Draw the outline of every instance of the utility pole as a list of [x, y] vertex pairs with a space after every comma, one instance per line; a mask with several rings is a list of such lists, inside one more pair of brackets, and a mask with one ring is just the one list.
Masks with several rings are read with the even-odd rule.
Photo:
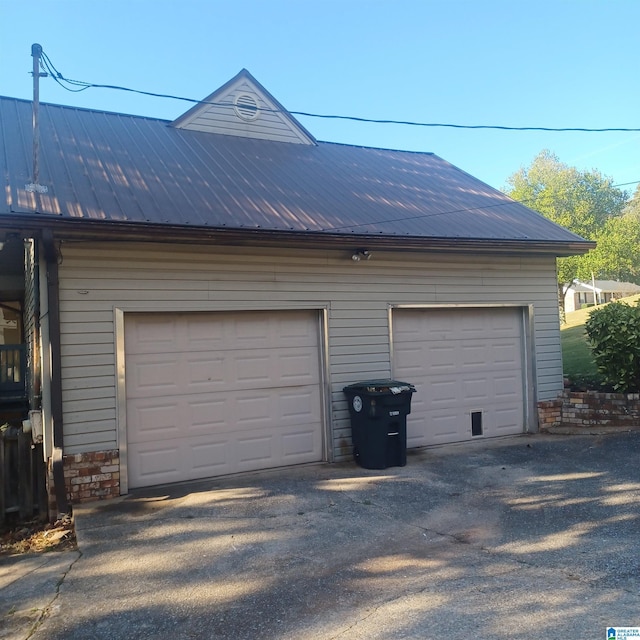
[[39, 165], [40, 143], [39, 118], [39, 81], [40, 77], [46, 77], [48, 74], [40, 72], [40, 60], [42, 52], [42, 46], [36, 43], [32, 45], [31, 54], [33, 58], [33, 90], [32, 113], [33, 147], [33, 167], [32, 182], [26, 185], [25, 188], [28, 192], [37, 193], [47, 193], [48, 187], [39, 184]]

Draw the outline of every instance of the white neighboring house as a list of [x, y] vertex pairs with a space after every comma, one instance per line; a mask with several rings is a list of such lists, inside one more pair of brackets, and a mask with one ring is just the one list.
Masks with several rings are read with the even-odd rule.
[[590, 306], [597, 304], [602, 304], [630, 296], [640, 293], [640, 286], [629, 282], [621, 282], [610, 280], [596, 280], [592, 282], [583, 282], [576, 279], [566, 291], [565, 296], [565, 312], [572, 312]]

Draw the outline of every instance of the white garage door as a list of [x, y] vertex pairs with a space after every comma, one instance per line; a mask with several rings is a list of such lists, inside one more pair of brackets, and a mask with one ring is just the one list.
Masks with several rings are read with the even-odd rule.
[[476, 436], [492, 437], [522, 433], [524, 429], [524, 391], [522, 321], [522, 310], [506, 308], [501, 309], [479, 308], [475, 309], [396, 309], [393, 314], [394, 378], [415, 384], [417, 390], [412, 399], [412, 411], [407, 420], [407, 446], [415, 447], [468, 440]]
[[125, 320], [126, 385], [127, 405], [128, 481], [131, 488], [322, 460], [323, 451], [318, 318], [316, 312], [274, 312], [127, 314]]

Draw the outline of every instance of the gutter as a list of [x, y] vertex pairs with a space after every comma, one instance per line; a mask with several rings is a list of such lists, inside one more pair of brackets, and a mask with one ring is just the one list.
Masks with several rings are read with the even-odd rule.
[[519, 255], [523, 252], [531, 254], [552, 255], [558, 257], [583, 254], [596, 247], [596, 242], [585, 240], [577, 236], [563, 240], [548, 240], [532, 238], [473, 238], [402, 236], [375, 234], [349, 234], [327, 231], [290, 231], [255, 228], [234, 228], [78, 219], [71, 219], [41, 214], [11, 212], [2, 216], [2, 226], [26, 231], [47, 230], [61, 238], [72, 240], [147, 242], [178, 242], [227, 246], [254, 246], [289, 247], [294, 246], [321, 249], [341, 248], [352, 251], [356, 248], [396, 251], [439, 252], [470, 252]]
[[67, 497], [64, 474], [63, 459], [64, 448], [63, 427], [63, 414], [61, 372], [60, 310], [59, 303], [58, 253], [52, 232], [46, 228], [42, 234], [45, 261], [46, 265], [49, 327], [50, 367], [51, 413], [53, 424], [52, 469], [58, 517], [70, 513], [70, 508]]

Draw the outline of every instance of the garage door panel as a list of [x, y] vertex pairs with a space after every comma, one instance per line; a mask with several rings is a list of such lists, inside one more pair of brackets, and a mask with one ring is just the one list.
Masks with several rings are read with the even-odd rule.
[[134, 348], [136, 353], [153, 353], [158, 354], [165, 353], [171, 353], [176, 350], [177, 338], [178, 333], [176, 320], [167, 318], [165, 315], [155, 318], [149, 317], [143, 326], [137, 324], [128, 326], [125, 336], [125, 349], [127, 353]]
[[218, 389], [224, 389], [227, 383], [226, 379], [228, 375], [228, 366], [223, 355], [204, 354], [192, 355], [186, 361], [180, 361], [178, 354], [174, 354], [174, 369], [180, 382], [180, 392], [187, 393], [197, 390], [201, 392]]
[[174, 393], [178, 390], [178, 384], [179, 380], [176, 376], [175, 362], [171, 359], [167, 359], [166, 354], [161, 354], [132, 364], [127, 371], [127, 375], [132, 376], [135, 387], [139, 391], [139, 395], [145, 396], [150, 394], [157, 395], [162, 395]]
[[225, 347], [232, 350], [275, 349], [294, 347], [317, 346], [318, 342], [317, 324], [309, 321], [309, 314], [305, 312], [289, 312], [289, 317], [277, 316], [270, 312], [254, 313], [252, 318], [239, 318], [235, 320], [231, 319], [225, 326]]
[[207, 441], [199, 442], [195, 445], [192, 444], [188, 450], [191, 457], [186, 463], [192, 470], [193, 480], [202, 477], [213, 476], [219, 473], [224, 473], [230, 461], [228, 459], [228, 446], [224, 440], [218, 441]]
[[468, 369], [483, 367], [486, 362], [488, 354], [488, 350], [485, 344], [478, 343], [476, 339], [465, 342], [464, 339], [459, 339], [457, 343], [458, 348], [455, 357], [457, 365]]
[[132, 487], [143, 486], [313, 461], [322, 460], [322, 405], [318, 326], [316, 313], [291, 312], [187, 314], [129, 315], [125, 319], [128, 455], [129, 482]]
[[[129, 473], [138, 486], [175, 482], [272, 467], [284, 464], [297, 464], [308, 462], [310, 457], [317, 459], [321, 456], [322, 445], [316, 422], [307, 425], [298, 424], [294, 427], [281, 427], [266, 435], [262, 429], [246, 429], [240, 435], [232, 430], [213, 433], [188, 438], [182, 437], [159, 442], [139, 444], [129, 442]], [[279, 462], [274, 464], [274, 458]]]
[[[174, 416], [174, 421], [180, 424], [181, 416], [184, 423], [184, 434], [190, 437], [197, 436], [209, 433], [213, 429], [219, 429], [224, 427], [225, 423], [224, 417], [229, 399], [221, 394], [208, 394], [204, 397], [198, 396], [187, 396], [181, 399], [179, 414]], [[186, 421], [183, 416], [187, 417]]]
[[520, 413], [517, 407], [511, 406], [513, 407], [496, 407], [493, 412], [493, 419], [492, 424], [497, 435], [507, 432], [511, 432], [513, 423], [519, 421]]
[[234, 424], [240, 431], [245, 430], [249, 431], [264, 426], [268, 426], [271, 421], [271, 417], [273, 409], [271, 399], [271, 395], [268, 391], [260, 392], [256, 391], [249, 395], [235, 395], [235, 416], [229, 416], [229, 423]]
[[[231, 386], [244, 385], [252, 389], [255, 385], [264, 386], [271, 386], [271, 380], [272, 366], [273, 355], [267, 352], [260, 355], [254, 355], [246, 354], [238, 355], [235, 359], [235, 371], [231, 371], [232, 367], [229, 367], [230, 378], [227, 383]], [[233, 360], [233, 354], [229, 354], [229, 359]]]
[[[458, 441], [464, 439], [460, 434], [460, 419], [457, 414], [445, 413], [434, 411], [429, 415], [429, 429], [431, 436], [431, 440], [430, 444], [439, 444]], [[412, 432], [412, 438], [416, 446], [425, 446], [425, 440], [424, 435], [416, 432], [414, 436]]]
[[509, 311], [496, 313], [492, 310], [488, 310], [487, 315], [490, 320], [489, 327], [490, 331], [499, 339], [508, 338], [515, 339], [519, 339], [521, 335], [521, 328], [518, 323], [513, 323], [513, 313]]
[[309, 312], [289, 312], [291, 317], [284, 319], [275, 318], [271, 312], [252, 312], [253, 317], [234, 320], [234, 314], [228, 313], [219, 314], [224, 321], [213, 326], [210, 313], [163, 314], [157, 314], [157, 318], [146, 318], [143, 326], [129, 326], [125, 338], [126, 348], [129, 353], [134, 346], [136, 353], [176, 353], [227, 350], [237, 351], [270, 348], [318, 346], [318, 326], [315, 320], [309, 321]]
[[289, 389], [255, 391], [249, 395], [241, 391], [234, 392], [186, 395], [160, 402], [156, 398], [138, 399], [128, 403], [129, 442], [138, 442], [143, 440], [195, 436], [205, 431], [225, 425], [236, 431], [249, 430], [266, 426], [274, 422], [284, 426], [294, 426], [299, 423], [318, 423], [321, 418], [321, 397], [319, 388], [314, 386]]
[[134, 466], [129, 468], [129, 473], [142, 482], [139, 486], [157, 484], [163, 482], [177, 482], [183, 479], [181, 471], [181, 454], [179, 441], [165, 441], [161, 444], [157, 443], [153, 446], [147, 446], [141, 449], [139, 445], [128, 445], [128, 458], [135, 461]]
[[303, 387], [284, 390], [280, 392], [279, 396], [280, 402], [278, 414], [278, 419], [284, 424], [299, 422], [315, 422], [320, 419], [321, 409], [320, 395], [318, 387], [314, 386], [312, 387]]
[[308, 348], [288, 348], [284, 353], [268, 352], [261, 355], [239, 355], [226, 351], [219, 355], [193, 354], [171, 355], [169, 360], [167, 354], [135, 354], [127, 357], [127, 377], [130, 381], [128, 398], [187, 394], [195, 392], [226, 391], [232, 389], [249, 389], [261, 386], [276, 387], [294, 384], [306, 385], [319, 384], [320, 376], [317, 351], [310, 353]]
[[498, 400], [502, 401], [511, 400], [516, 403], [520, 401], [522, 394], [520, 382], [519, 378], [515, 374], [507, 376], [496, 376], [494, 379], [493, 389], [494, 387], [493, 397]]
[[232, 401], [235, 400], [235, 410], [236, 418], [230, 416], [228, 422], [234, 425], [239, 430], [261, 426], [265, 426], [274, 422], [283, 426], [295, 426], [298, 422], [309, 423], [316, 423], [320, 420], [321, 412], [320, 393], [318, 388], [312, 387], [293, 390], [281, 390], [276, 394], [269, 392], [254, 393], [250, 397], [240, 393], [232, 395]]
[[235, 453], [225, 436], [208, 434], [196, 438], [182, 439], [177, 445], [179, 449], [179, 464], [175, 472], [181, 476], [179, 480], [192, 480], [228, 473], [230, 468], [234, 468], [237, 463]]
[[236, 432], [223, 432], [205, 435], [195, 438], [179, 438], [160, 442], [129, 445], [129, 474], [139, 486], [182, 481], [291, 464], [310, 462], [309, 458], [318, 459], [321, 455], [322, 447], [316, 424], [298, 425], [292, 429], [281, 428], [274, 433], [266, 434], [261, 429], [245, 430], [240, 435]]
[[315, 384], [319, 383], [319, 377], [320, 373], [317, 361], [317, 352], [309, 353], [308, 350], [294, 352], [293, 348], [282, 353], [278, 354], [278, 370], [280, 374], [278, 381], [283, 384]]
[[270, 462], [275, 456], [275, 452], [272, 447], [272, 437], [260, 433], [249, 437], [239, 438], [237, 442], [238, 456], [238, 461], [240, 465], [247, 465], [247, 463], [254, 468], [268, 466]]
[[236, 360], [235, 377], [230, 366], [230, 378], [228, 382], [233, 387], [253, 385], [258, 382], [260, 385], [277, 386], [289, 385], [293, 382], [297, 384], [313, 384], [319, 382], [319, 370], [317, 362], [317, 351], [309, 352], [308, 348], [301, 347], [297, 348], [290, 347], [266, 352], [261, 356], [247, 355], [238, 356]]
[[490, 351], [491, 359], [495, 365], [500, 365], [509, 366], [514, 369], [519, 370], [521, 362], [521, 354], [517, 351], [514, 350], [513, 340], [511, 343], [505, 343], [494, 341], [490, 346]]
[[[416, 388], [416, 396], [423, 390], [426, 392], [422, 394], [425, 398], [425, 410], [427, 406], [433, 406], [437, 407], [439, 404], [443, 406], [449, 406], [453, 403], [458, 401], [459, 391], [459, 385], [457, 380], [438, 379], [430, 382], [430, 384], [418, 384]], [[414, 406], [412, 401], [412, 407]]]
[[420, 446], [465, 440], [472, 438], [471, 415], [473, 411], [481, 411], [484, 437], [523, 432], [524, 400], [522, 360], [522, 327], [520, 311], [516, 309], [483, 308], [479, 309], [409, 309], [395, 310], [393, 318], [394, 363], [394, 377], [414, 384], [417, 388], [412, 400], [412, 410], [407, 420], [408, 446]]
[[486, 402], [491, 395], [492, 386], [486, 378], [468, 378], [462, 380], [461, 388], [463, 401], [468, 404], [475, 404], [479, 402]]
[[158, 441], [169, 440], [179, 437], [181, 433], [180, 423], [178, 419], [180, 415], [184, 415], [183, 411], [179, 404], [172, 400], [161, 402], [154, 401], [139, 401], [132, 403], [128, 406], [128, 424], [130, 431], [136, 437], [130, 437], [129, 442], [136, 442], [146, 440], [153, 440]]
[[405, 371], [407, 375], [411, 375], [414, 373], [421, 373], [424, 359], [422, 354], [422, 350], [418, 348], [412, 348], [411, 345], [396, 344], [393, 348], [397, 358], [403, 362], [403, 371]]
[[283, 434], [282, 441], [283, 453], [283, 459], [289, 464], [294, 464], [297, 459], [305, 456], [311, 453], [319, 447], [321, 443], [317, 439], [317, 435], [314, 429], [309, 425], [300, 425], [297, 430]]
[[[434, 344], [429, 349], [423, 346], [416, 349], [416, 356], [420, 358], [420, 364], [424, 363], [424, 358], [428, 355], [435, 371], [444, 372], [453, 370], [457, 358], [455, 354], [456, 350], [455, 345], [446, 345]], [[415, 343], [417, 347], [420, 343]]]

